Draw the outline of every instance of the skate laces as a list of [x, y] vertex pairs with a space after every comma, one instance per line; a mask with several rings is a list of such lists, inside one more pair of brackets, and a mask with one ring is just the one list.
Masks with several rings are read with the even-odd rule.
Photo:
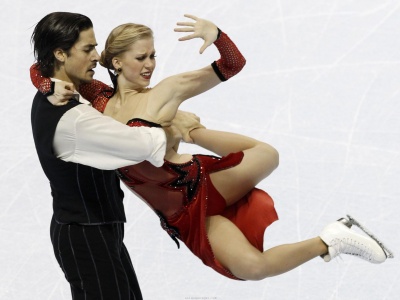
[[[329, 253], [333, 259], [335, 257], [340, 257], [340, 254], [346, 254], [350, 255], [357, 256], [366, 260], [371, 261], [373, 260], [373, 251], [367, 246], [357, 241], [350, 238], [345, 238], [339, 239], [337, 238], [332, 241], [329, 251]], [[334, 253], [331, 253], [331, 250], [334, 250]]]

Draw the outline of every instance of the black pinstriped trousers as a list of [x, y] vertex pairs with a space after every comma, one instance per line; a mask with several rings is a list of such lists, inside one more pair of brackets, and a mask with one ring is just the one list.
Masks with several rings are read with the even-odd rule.
[[123, 242], [124, 230], [124, 223], [119, 223], [96, 225], [58, 224], [53, 218], [51, 224], [50, 232], [55, 256], [71, 287], [72, 299], [77, 300], [83, 299], [88, 300], [142, 300], [142, 296], [135, 272], [127, 250]]

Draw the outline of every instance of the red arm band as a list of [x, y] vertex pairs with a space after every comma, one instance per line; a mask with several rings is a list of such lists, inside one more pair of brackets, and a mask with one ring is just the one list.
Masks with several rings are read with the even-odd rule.
[[247, 61], [245, 59], [239, 50], [229, 37], [223, 32], [219, 29], [219, 36], [214, 43], [221, 55], [220, 59], [212, 63], [212, 66], [215, 72], [221, 81], [225, 81], [232, 77], [241, 71]]
[[81, 84], [79, 88], [80, 94], [91, 103], [94, 108], [103, 113], [109, 99], [113, 95], [114, 89], [106, 84], [100, 81], [94, 79], [89, 83]]
[[[109, 86], [104, 83], [97, 80], [94, 80], [89, 83], [81, 84], [79, 88], [79, 93], [87, 100], [92, 103], [92, 106], [101, 112], [104, 112], [105, 107], [109, 99], [113, 93], [113, 88]], [[51, 96], [54, 92], [54, 82], [50, 78], [44, 77], [41, 74], [37, 64], [33, 64], [30, 69], [30, 74], [31, 80], [33, 84], [40, 92], [46, 96]]]
[[30, 68], [30, 76], [32, 83], [43, 95], [48, 96], [52, 95], [54, 92], [54, 82], [52, 82], [50, 78], [43, 77], [40, 72], [38, 68], [38, 64], [33, 64]]

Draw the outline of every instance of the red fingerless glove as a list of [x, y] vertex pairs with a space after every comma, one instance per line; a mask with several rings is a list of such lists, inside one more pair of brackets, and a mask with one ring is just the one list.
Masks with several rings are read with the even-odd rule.
[[212, 66], [215, 72], [221, 81], [225, 81], [232, 77], [241, 71], [247, 61], [245, 59], [239, 50], [229, 37], [225, 33], [218, 29], [218, 33], [219, 35], [217, 39], [214, 43], [221, 55], [220, 59], [212, 63]]
[[54, 82], [52, 82], [50, 78], [43, 77], [40, 72], [38, 64], [33, 64], [30, 68], [30, 76], [32, 83], [43, 95], [48, 96], [52, 95], [54, 92]]

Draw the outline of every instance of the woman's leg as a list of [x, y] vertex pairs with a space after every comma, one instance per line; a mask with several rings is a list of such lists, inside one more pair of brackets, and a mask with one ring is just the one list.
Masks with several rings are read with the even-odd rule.
[[219, 131], [204, 129], [196, 129], [191, 132], [191, 136], [196, 144], [213, 152], [219, 155], [224, 156], [231, 153], [243, 151], [244, 157], [240, 164], [231, 168], [213, 173], [210, 176], [215, 187], [221, 194], [229, 205], [239, 200], [253, 188], [263, 179], [269, 175], [278, 166], [279, 160], [278, 152], [271, 146], [267, 144], [245, 136], [237, 134]]
[[241, 231], [229, 220], [221, 216], [213, 216], [207, 218], [207, 231], [209, 240], [216, 259], [225, 267], [231, 271], [236, 277], [247, 280], [259, 280], [287, 272], [312, 259], [328, 252], [327, 246], [322, 241], [319, 237], [314, 238], [296, 243], [277, 246], [270, 249], [264, 252], [261, 252], [250, 244]]

